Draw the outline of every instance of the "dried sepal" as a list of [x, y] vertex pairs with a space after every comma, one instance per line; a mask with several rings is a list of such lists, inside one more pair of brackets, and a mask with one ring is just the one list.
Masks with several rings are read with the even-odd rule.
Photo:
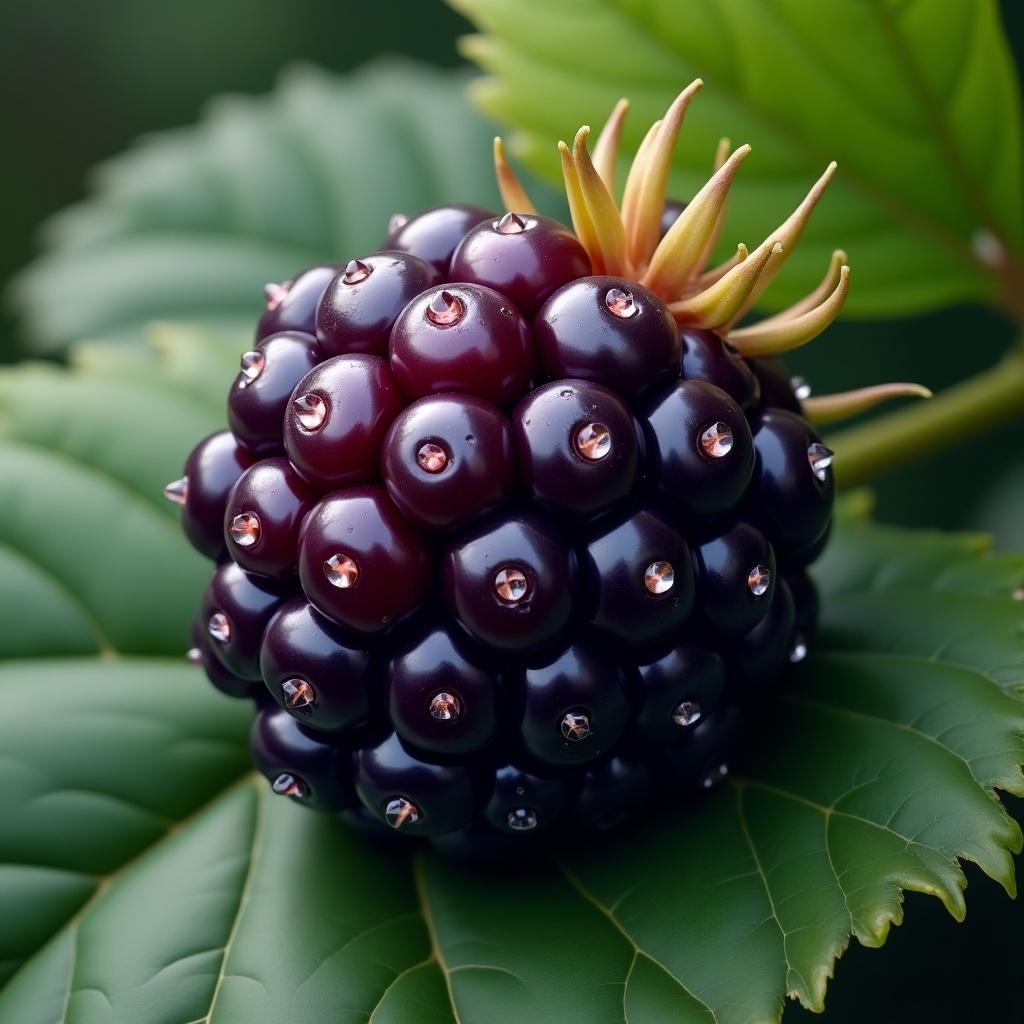
[[559, 141], [559, 150], [567, 198], [574, 230], [590, 259], [592, 272], [597, 275], [605, 272], [602, 254], [592, 220], [584, 197], [577, 169], [571, 152], [564, 141]]
[[626, 254], [626, 240], [624, 227], [617, 204], [594, 166], [587, 148], [587, 141], [590, 130], [588, 126], [582, 126], [575, 137], [572, 154], [583, 198], [586, 205], [601, 254], [605, 273], [613, 275], [628, 275], [629, 265]]
[[833, 251], [827, 271], [821, 282], [812, 292], [785, 309], [759, 321], [759, 326], [765, 326], [793, 319], [817, 307], [834, 291], [840, 280], [842, 266], [848, 262], [847, 254], [841, 248]]
[[700, 267], [728, 194], [729, 188], [740, 164], [750, 151], [750, 145], [744, 145], [736, 150], [690, 202], [657, 247], [641, 283], [663, 298], [670, 298], [681, 294], [687, 281]]
[[594, 165], [609, 191], [614, 194], [615, 173], [622, 128], [629, 109], [629, 101], [623, 98], [619, 100], [602, 129], [594, 146], [593, 157]]
[[797, 348], [812, 340], [830, 325], [840, 312], [849, 290], [850, 267], [844, 264], [840, 269], [840, 278], [833, 292], [815, 308], [791, 319], [765, 324], [758, 323], [751, 326], [730, 331], [727, 336], [730, 343], [744, 356], [757, 356], [777, 354]]
[[505, 153], [503, 141], [500, 137], [494, 137], [493, 154], [496, 178], [502, 202], [506, 210], [518, 213], [537, 213], [536, 208], [526, 192], [514, 170], [508, 162]]
[[694, 97], [703, 85], [702, 79], [696, 79], [679, 94], [666, 113], [652, 142], [647, 157], [635, 209], [631, 210], [626, 229], [629, 240], [629, 256], [636, 266], [646, 265], [658, 243], [661, 232], [661, 221], [666, 195], [666, 189], [672, 160], [685, 112]]
[[772, 261], [781, 259], [782, 247], [779, 243], [765, 243], [721, 277], [719, 281], [708, 288], [686, 299], [670, 304], [669, 308], [679, 325], [688, 325], [717, 330], [732, 319], [736, 311], [744, 302], [760, 276]]
[[825, 425], [852, 417], [868, 410], [886, 401], [902, 397], [916, 397], [928, 399], [934, 396], [931, 390], [921, 385], [913, 383], [887, 383], [834, 394], [812, 397], [802, 401], [802, 408], [806, 417], [816, 424]]

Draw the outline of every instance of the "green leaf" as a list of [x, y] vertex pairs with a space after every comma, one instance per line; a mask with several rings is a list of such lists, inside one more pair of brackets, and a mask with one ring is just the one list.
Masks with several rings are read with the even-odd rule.
[[948, 0], [938, 14], [931, 0], [836, 0], [824, 5], [792, 0], [718, 0], [710, 4], [668, 0], [450, 0], [483, 31], [466, 41], [466, 52], [490, 74], [473, 89], [481, 108], [517, 129], [512, 143], [532, 165], [557, 179], [556, 139], [569, 136], [582, 123], [601, 124], [620, 95], [633, 101], [624, 141], [630, 153], [680, 89], [697, 76], [706, 86], [689, 111], [669, 188], [680, 199], [692, 195], [708, 175], [716, 142], [722, 134], [755, 147], [738, 178], [723, 244], [756, 243], [782, 221], [829, 161], [836, 158], [841, 169], [797, 250], [765, 299], [773, 308], [789, 303], [819, 282], [834, 247], [848, 250], [855, 276], [846, 311], [867, 317], [919, 311], [961, 300], [994, 298], [998, 285], [984, 254], [997, 239], [1020, 268], [1024, 243], [1024, 184], [1019, 89], [994, 0]]
[[46, 229], [47, 252], [16, 280], [12, 296], [31, 344], [39, 351], [59, 350], [78, 339], [137, 339], [140, 327], [157, 319], [193, 322], [249, 333], [261, 307], [263, 283], [291, 278], [298, 269], [323, 260], [344, 260], [380, 246], [397, 205], [408, 214], [448, 201], [495, 203], [497, 196], [491, 164], [491, 131], [464, 101], [465, 76], [387, 60], [341, 80], [306, 66], [286, 71], [276, 92], [265, 98], [219, 98], [198, 127], [159, 134], [98, 169], [95, 197], [58, 216]]
[[95, 345], [77, 355], [71, 369], [31, 366], [0, 372], [0, 441], [13, 478], [0, 535], [0, 604], [17, 626], [0, 634], [0, 755], [5, 783], [0, 793], [0, 1024], [278, 1024], [282, 1021], [395, 1022], [710, 1022], [744, 1024], [778, 1019], [788, 994], [819, 1010], [835, 963], [851, 937], [875, 947], [902, 918], [904, 890], [935, 894], [957, 920], [965, 914], [963, 860], [971, 860], [1012, 894], [1021, 833], [995, 791], [1024, 793], [1024, 605], [1012, 596], [1024, 581], [1024, 560], [989, 554], [982, 538], [895, 530], [869, 524], [854, 501], [817, 573], [828, 595], [817, 650], [755, 719], [753, 747], [719, 792], [683, 812], [675, 807], [622, 835], [534, 866], [476, 869], [418, 850], [380, 849], [325, 818], [274, 798], [246, 767], [247, 706], [220, 696], [178, 658], [203, 575], [156, 496], [194, 436], [215, 426], [223, 410], [210, 378], [227, 379], [231, 346], [213, 336], [163, 330], [123, 364], [110, 348]]

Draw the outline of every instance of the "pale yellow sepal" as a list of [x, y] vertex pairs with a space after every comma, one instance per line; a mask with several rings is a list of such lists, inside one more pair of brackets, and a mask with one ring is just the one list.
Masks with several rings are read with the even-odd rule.
[[518, 177], [506, 158], [503, 141], [500, 137], [494, 137], [493, 154], [496, 178], [503, 205], [507, 212], [537, 214], [536, 208], [523, 187]]
[[620, 98], [601, 131], [595, 144], [593, 154], [593, 163], [609, 191], [614, 195], [616, 166], [622, 129], [629, 107], [628, 100]]
[[629, 264], [626, 254], [626, 240], [624, 226], [615, 201], [593, 164], [587, 146], [590, 130], [587, 125], [578, 130], [573, 147], [573, 157], [583, 198], [586, 205], [601, 254], [605, 273], [613, 275], [629, 275]]

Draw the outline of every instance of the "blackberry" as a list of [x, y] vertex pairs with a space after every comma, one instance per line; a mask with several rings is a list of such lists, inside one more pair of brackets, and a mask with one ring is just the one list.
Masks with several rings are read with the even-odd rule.
[[816, 399], [790, 380], [774, 355], [807, 341], [839, 313], [849, 272], [838, 252], [816, 296], [768, 320], [746, 325], [744, 317], [795, 242], [834, 168], [828, 170], [797, 213], [756, 249], [708, 270], [725, 195], [746, 149], [718, 155], [713, 185], [682, 205], [659, 194], [681, 113], [700, 84], [694, 83], [661, 124], [659, 144], [641, 151], [619, 207], [610, 197], [611, 153], [593, 167], [584, 130], [560, 150], [575, 231], [538, 214], [496, 144], [496, 166], [505, 213], [456, 204], [394, 221], [380, 250], [305, 270], [284, 286], [268, 286], [268, 304], [227, 399], [230, 429], [200, 441], [166, 495], [181, 507], [184, 531], [201, 552], [217, 563], [194, 628], [189, 656], [227, 696], [254, 700], [253, 759], [279, 795], [340, 815], [361, 832], [431, 837], [442, 850], [488, 856], [525, 850], [535, 837], [609, 828], [666, 792], [681, 800], [721, 781], [748, 709], [771, 694], [779, 671], [807, 656], [819, 602], [806, 568], [827, 542], [834, 497], [831, 454], [805, 416], [833, 419], [905, 386]]

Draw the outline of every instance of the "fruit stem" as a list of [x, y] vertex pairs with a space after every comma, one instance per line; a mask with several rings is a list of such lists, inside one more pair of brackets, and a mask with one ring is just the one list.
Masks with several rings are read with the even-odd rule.
[[993, 367], [941, 393], [930, 401], [915, 404], [829, 436], [828, 443], [837, 453], [834, 466], [838, 488], [848, 489], [865, 484], [907, 463], [964, 443], [995, 426], [1024, 416], [1024, 347], [1016, 347]]

